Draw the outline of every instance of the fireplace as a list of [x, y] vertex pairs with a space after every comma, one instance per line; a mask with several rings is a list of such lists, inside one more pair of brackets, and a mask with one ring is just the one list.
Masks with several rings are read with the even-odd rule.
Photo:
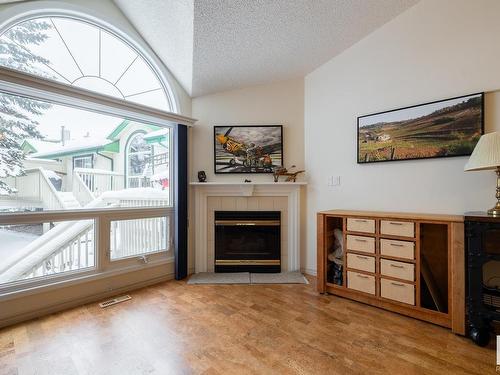
[[215, 272], [281, 272], [281, 211], [215, 211]]

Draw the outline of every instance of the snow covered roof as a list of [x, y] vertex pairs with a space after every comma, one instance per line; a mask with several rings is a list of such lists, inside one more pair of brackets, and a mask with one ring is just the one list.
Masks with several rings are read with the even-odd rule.
[[117, 141], [106, 139], [82, 138], [84, 139], [68, 140], [63, 146], [61, 143], [55, 144], [56, 146], [49, 150], [45, 151], [36, 152], [30, 155], [32, 158], [52, 158], [80, 154], [84, 152], [106, 151], [115, 152], [119, 152], [119, 145]]
[[27, 153], [40, 152], [48, 152], [60, 146], [60, 142], [58, 141], [53, 141], [34, 139], [26, 139], [21, 146], [23, 150]]
[[169, 134], [170, 129], [166, 128], [162, 128], [162, 129], [154, 131], [149, 133], [144, 136], [145, 139], [154, 138], [160, 136], [164, 136]]
[[154, 131], [148, 133], [144, 135], [144, 139], [149, 143], [162, 142], [167, 140], [169, 135], [170, 129], [166, 128], [161, 128], [161, 129]]
[[[23, 142], [22, 148], [31, 158], [49, 159], [72, 155], [78, 155], [84, 153], [88, 153], [100, 151], [119, 152], [119, 141], [120, 135], [124, 129], [128, 127], [132, 122], [124, 120], [105, 138], [98, 139], [90, 137], [88, 138], [74, 139], [66, 141], [64, 147], [60, 141], [53, 141], [32, 139], [28, 139]], [[159, 128], [158, 126], [150, 124], [144, 124], [153, 131], [145, 135], [144, 137], [148, 143], [162, 142], [168, 139], [169, 128]]]
[[[125, 130], [130, 124], [134, 123], [127, 120], [123, 120], [107, 137], [107, 139], [112, 140], [117, 140], [124, 129]], [[144, 126], [154, 131], [155, 131], [160, 128], [159, 127], [159, 126], [151, 124], [135, 123]]]

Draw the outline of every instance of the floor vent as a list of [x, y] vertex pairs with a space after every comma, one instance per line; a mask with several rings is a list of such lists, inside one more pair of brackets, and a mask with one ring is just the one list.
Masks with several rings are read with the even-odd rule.
[[104, 308], [120, 303], [131, 299], [132, 298], [128, 295], [124, 295], [122, 296], [116, 297], [112, 299], [99, 303], [100, 308]]

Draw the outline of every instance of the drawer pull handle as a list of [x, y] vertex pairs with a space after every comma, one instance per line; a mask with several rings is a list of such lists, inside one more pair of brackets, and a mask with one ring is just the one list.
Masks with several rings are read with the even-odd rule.
[[404, 247], [404, 245], [392, 243], [390, 243], [391, 246], [396, 247]]
[[399, 226], [404, 225], [404, 223], [396, 222], [389, 222], [389, 224], [394, 225], [398, 225]]
[[355, 241], [362, 242], [367, 242], [367, 240], [363, 239], [355, 238]]
[[355, 219], [356, 222], [360, 222], [365, 223], [368, 221], [364, 219]]
[[403, 287], [406, 285], [398, 283], [394, 282], [391, 282], [391, 284], [395, 286]]
[[401, 269], [405, 268], [404, 266], [400, 265], [392, 264], [391, 262], [390, 266], [395, 268], [399, 268]]
[[366, 279], [370, 278], [368, 276], [359, 274], [356, 274], [357, 277]]
[[368, 260], [368, 257], [364, 256], [356, 255], [357, 258], [365, 260]]

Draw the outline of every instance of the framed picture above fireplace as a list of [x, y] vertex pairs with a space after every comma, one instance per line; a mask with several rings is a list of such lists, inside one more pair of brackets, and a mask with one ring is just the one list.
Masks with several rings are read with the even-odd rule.
[[216, 174], [243, 173], [272, 173], [275, 167], [279, 167], [283, 165], [283, 125], [241, 125], [239, 126], [214, 126], [214, 168]]
[[358, 129], [358, 152], [357, 159], [358, 163], [367, 163], [402, 160], [460, 156], [470, 155], [484, 130], [484, 93], [478, 93], [417, 105], [358, 117], [357, 121]]

